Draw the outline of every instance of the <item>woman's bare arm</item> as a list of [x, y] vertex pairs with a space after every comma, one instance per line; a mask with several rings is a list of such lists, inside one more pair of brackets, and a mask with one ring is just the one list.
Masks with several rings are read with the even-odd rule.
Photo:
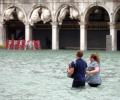
[[93, 75], [100, 71], [100, 68], [99, 67], [95, 67], [95, 69], [91, 71], [87, 71], [85, 72], [89, 75]]

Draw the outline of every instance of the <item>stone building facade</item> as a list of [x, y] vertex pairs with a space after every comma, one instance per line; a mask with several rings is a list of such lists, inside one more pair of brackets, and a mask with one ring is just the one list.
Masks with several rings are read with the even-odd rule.
[[6, 40], [9, 39], [13, 39], [18, 40], [23, 39], [27, 41], [30, 40], [39, 40], [41, 41], [41, 45], [43, 49], [50, 49], [54, 50], [63, 49], [76, 49], [87, 50], [92, 49], [104, 50], [108, 49], [108, 47], [113, 51], [120, 50], [120, 16], [120, 1], [118, 0], [0, 0], [0, 45], [4, 45]]

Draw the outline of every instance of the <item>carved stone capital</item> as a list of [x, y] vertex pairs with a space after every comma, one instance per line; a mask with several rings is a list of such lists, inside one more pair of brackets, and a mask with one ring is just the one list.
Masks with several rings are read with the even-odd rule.
[[110, 27], [111, 28], [115, 28], [116, 26], [116, 24], [112, 22], [109, 23]]
[[25, 26], [31, 25], [30, 24], [28, 20], [26, 23], [25, 21]]
[[88, 24], [84, 22], [79, 22], [79, 25], [82, 26], [86, 26]]
[[58, 24], [58, 22], [51, 22], [52, 27], [53, 26], [57, 26]]

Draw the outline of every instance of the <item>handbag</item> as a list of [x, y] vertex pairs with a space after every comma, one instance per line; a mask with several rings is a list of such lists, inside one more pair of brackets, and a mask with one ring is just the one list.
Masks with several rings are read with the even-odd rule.
[[74, 73], [72, 74], [67, 73], [67, 77], [72, 78], [74, 78]]
[[[75, 70], [74, 70], [73, 74], [71, 74], [67, 72], [67, 77], [72, 78], [74, 78], [74, 74]], [[76, 61], [73, 61], [73, 62], [75, 65], [76, 67]], [[69, 69], [71, 66], [71, 64], [69, 64]]]

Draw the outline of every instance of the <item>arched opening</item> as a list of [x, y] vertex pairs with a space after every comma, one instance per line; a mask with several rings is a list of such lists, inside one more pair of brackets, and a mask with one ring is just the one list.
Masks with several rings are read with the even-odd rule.
[[39, 6], [35, 8], [32, 12], [30, 16], [30, 22], [32, 30], [32, 40], [39, 40], [40, 42], [41, 49], [51, 49], [52, 47], [52, 41], [51, 43], [52, 39], [52, 30], [50, 22], [51, 20], [51, 14], [50, 10], [46, 7], [42, 6]]
[[80, 47], [80, 29], [79, 20], [77, 19], [71, 19], [70, 16], [70, 12], [69, 14], [68, 12], [63, 20], [62, 25], [59, 26], [59, 48], [62, 49], [79, 49]]
[[86, 27], [87, 31], [87, 46], [88, 50], [92, 49], [93, 51], [93, 49], [104, 50], [106, 49], [106, 35], [109, 35], [110, 34], [109, 23], [110, 22], [109, 15], [106, 10], [102, 7], [98, 6], [95, 6], [91, 8], [88, 12], [86, 17], [87, 25]]
[[52, 47], [52, 41], [51, 43], [52, 39], [52, 31], [50, 22], [48, 22], [44, 24], [43, 21], [42, 21], [35, 23], [33, 27], [32, 25], [32, 40], [40, 40], [42, 50], [43, 49], [51, 49]]
[[13, 40], [11, 39], [18, 40], [24, 40], [25, 38], [25, 25], [23, 24], [24, 23], [18, 20], [8, 20], [10, 21], [6, 21], [4, 27], [5, 25], [6, 31], [6, 39], [9, 40]]
[[5, 10], [3, 20], [4, 18], [4, 26], [6, 34], [6, 41], [7, 39], [10, 40], [12, 39], [17, 40], [21, 40], [25, 39], [25, 26], [23, 22], [25, 22], [25, 16], [21, 9], [17, 8], [19, 7], [13, 6], [11, 7], [9, 7], [9, 8]]
[[117, 38], [117, 50], [120, 50], [120, 16], [119, 18], [120, 14], [120, 9], [119, 9], [116, 15], [115, 21], [116, 25]]

